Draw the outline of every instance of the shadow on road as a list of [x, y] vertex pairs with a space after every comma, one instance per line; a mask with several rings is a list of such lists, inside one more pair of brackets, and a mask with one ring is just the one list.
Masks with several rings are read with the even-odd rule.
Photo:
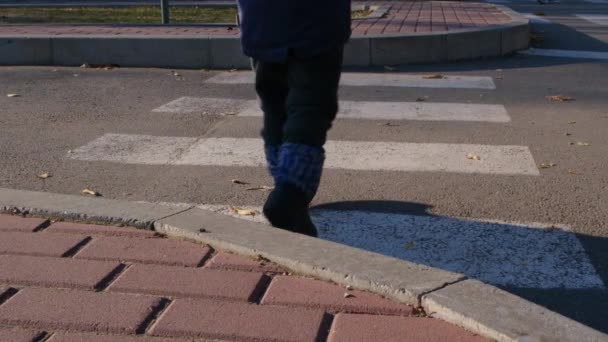
[[603, 332], [608, 332], [608, 291], [605, 286], [608, 281], [608, 239], [574, 234], [565, 227], [544, 226], [539, 224], [518, 224], [491, 222], [436, 216], [429, 213], [431, 207], [425, 204], [393, 201], [354, 201], [324, 204], [313, 208], [312, 214], [321, 238], [420, 264], [462, 274], [468, 277], [492, 284]]

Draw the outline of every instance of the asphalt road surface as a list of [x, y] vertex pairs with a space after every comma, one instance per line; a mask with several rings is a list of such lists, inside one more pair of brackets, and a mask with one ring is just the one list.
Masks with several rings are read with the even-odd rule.
[[[348, 70], [343, 79], [341, 91], [342, 111], [329, 136], [327, 167], [313, 213], [322, 238], [461, 273], [504, 288], [608, 333], [608, 85], [608, 56], [603, 60], [601, 52], [608, 52], [608, 4], [580, 2], [540, 6], [530, 1], [505, 4], [523, 13], [545, 13], [532, 19], [535, 33], [544, 37], [535, 50], [563, 57], [551, 57], [520, 54], [506, 58], [462, 63], [425, 66], [400, 66], [395, 69]], [[248, 189], [272, 185], [264, 167], [259, 137], [260, 121], [249, 72], [141, 69], [99, 69], [36, 67], [1, 67], [0, 72], [0, 187], [74, 194], [88, 187], [109, 198], [166, 203], [170, 205], [196, 205], [228, 213], [230, 207], [259, 208], [268, 192]], [[36, 176], [45, 171], [53, 175], [45, 180]], [[233, 178], [249, 184], [234, 185]]]

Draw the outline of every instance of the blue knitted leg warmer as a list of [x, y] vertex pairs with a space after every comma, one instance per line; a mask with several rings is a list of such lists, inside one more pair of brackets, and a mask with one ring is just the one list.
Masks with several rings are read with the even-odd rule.
[[280, 145], [265, 145], [265, 153], [267, 164], [268, 169], [270, 174], [275, 182], [275, 184], [279, 173], [279, 155]]
[[279, 153], [279, 165], [275, 179], [276, 184], [285, 183], [290, 184], [296, 187], [306, 195], [308, 202], [312, 201], [317, 192], [319, 186], [325, 159], [325, 150], [321, 147], [291, 143], [284, 143], [281, 147]]

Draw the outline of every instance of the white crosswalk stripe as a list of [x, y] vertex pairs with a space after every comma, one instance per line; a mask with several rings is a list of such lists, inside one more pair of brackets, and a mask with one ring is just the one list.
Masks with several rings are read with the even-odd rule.
[[588, 14], [576, 14], [576, 16], [582, 19], [595, 24], [603, 26], [608, 26], [608, 15]]
[[600, 60], [608, 60], [608, 52], [589, 51], [569, 50], [543, 49], [531, 48], [530, 49], [518, 52], [521, 54], [535, 56], [553, 57], [566, 58], [589, 59]]
[[552, 22], [551, 21], [538, 15], [533, 14], [529, 13], [522, 13], [522, 15], [530, 20], [530, 23], [535, 24], [549, 24]]
[[[521, 175], [538, 176], [539, 172], [528, 148], [524, 146], [495, 146], [491, 145], [379, 142], [329, 141], [325, 146], [328, 156], [325, 168], [334, 169], [390, 171], [445, 172], [470, 173], [506, 175]], [[260, 139], [238, 138], [207, 138], [201, 139], [177, 137], [157, 137], [145, 135], [131, 135], [107, 134], [78, 149], [69, 154], [70, 159], [119, 162], [128, 164], [222, 166], [249, 167], [264, 167], [263, 143]], [[481, 160], [467, 159], [468, 154], [479, 156]]]
[[[496, 87], [491, 77], [481, 76], [448, 76], [434, 77], [438, 75], [420, 75], [389, 73], [342, 73], [340, 85], [345, 86], [370, 87], [368, 86], [385, 87], [432, 88], [496, 89]], [[226, 84], [252, 84], [254, 80], [253, 72], [224, 72], [206, 80], [207, 83]]]
[[[509, 122], [510, 118], [504, 106], [500, 105], [474, 104], [448, 103], [406, 102], [382, 102], [360, 101], [341, 101], [338, 118], [345, 119], [403, 120], [434, 121], [454, 121], [493, 122], [500, 123]], [[153, 112], [180, 113], [189, 113], [194, 112], [212, 114], [236, 114], [243, 117], [258, 117], [263, 116], [257, 101], [219, 98], [206, 98], [182, 97], [153, 110]]]

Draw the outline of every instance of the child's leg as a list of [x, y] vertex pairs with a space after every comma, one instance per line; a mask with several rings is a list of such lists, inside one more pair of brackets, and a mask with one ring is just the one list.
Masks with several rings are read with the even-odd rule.
[[327, 132], [330, 128], [338, 110], [338, 87], [342, 63], [342, 47], [314, 58], [300, 59], [291, 56], [288, 62], [288, 76], [289, 92], [287, 98], [287, 119], [284, 125], [282, 143], [280, 150], [275, 190], [271, 193], [263, 211], [274, 226], [310, 235], [316, 235], [316, 230], [308, 214], [308, 206], [316, 194], [320, 182], [325, 156], [323, 147], [327, 138]]
[[253, 63], [256, 76], [256, 91], [258, 95], [264, 115], [264, 126], [262, 131], [262, 135], [265, 145], [265, 154], [270, 174], [276, 180], [277, 174], [279, 150], [283, 140], [283, 128], [285, 124], [287, 116], [286, 109], [286, 102], [288, 93], [287, 76], [287, 64], [268, 63], [259, 61], [254, 61]]

